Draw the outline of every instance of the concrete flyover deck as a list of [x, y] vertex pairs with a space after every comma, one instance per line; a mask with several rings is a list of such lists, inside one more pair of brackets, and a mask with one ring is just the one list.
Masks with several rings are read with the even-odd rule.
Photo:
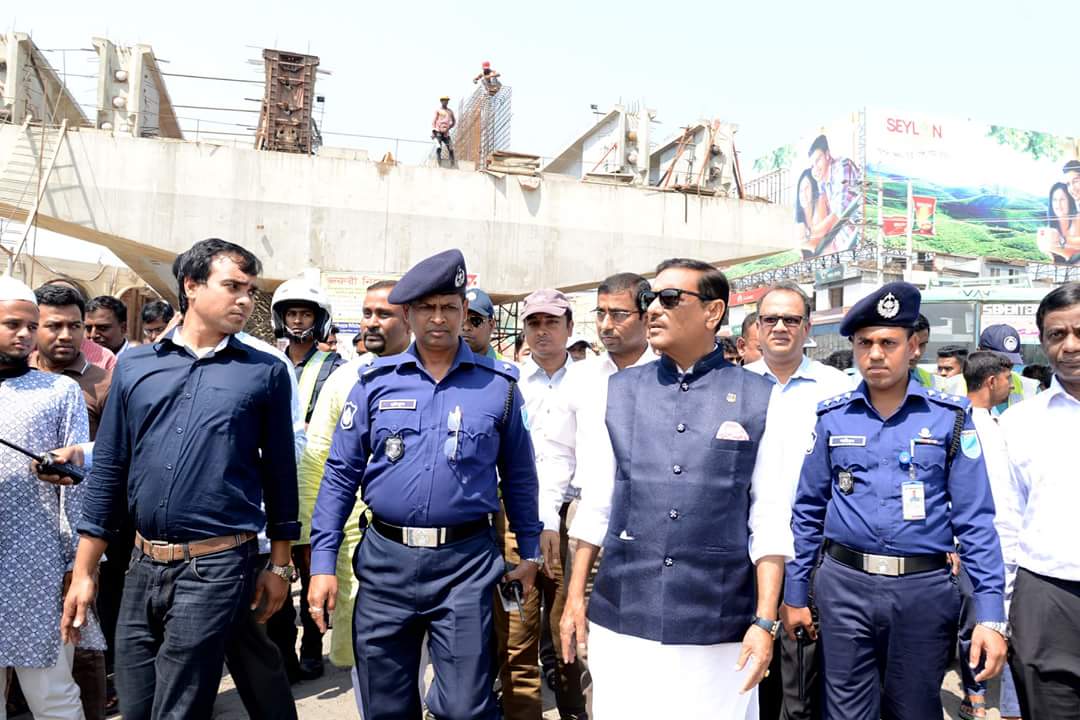
[[[245, 245], [263, 259], [267, 287], [310, 268], [398, 274], [429, 254], [454, 246], [463, 249], [471, 272], [494, 295], [516, 298], [539, 286], [573, 289], [589, 287], [607, 275], [621, 270], [648, 271], [664, 257], [684, 256], [716, 261], [745, 258], [783, 250], [790, 224], [789, 211], [769, 204], [584, 182], [558, 175], [497, 177], [483, 173], [375, 162], [354, 151], [326, 149], [318, 156], [265, 152], [239, 147], [166, 139], [137, 138], [81, 128], [66, 135], [37, 220], [41, 227], [106, 246], [165, 296], [175, 293], [168, 269], [175, 254], [203, 237], [219, 237]], [[4, 153], [22, 128], [5, 124], [0, 127], [0, 171], [5, 165]], [[0, 206], [0, 214], [9, 215], [14, 208]]]

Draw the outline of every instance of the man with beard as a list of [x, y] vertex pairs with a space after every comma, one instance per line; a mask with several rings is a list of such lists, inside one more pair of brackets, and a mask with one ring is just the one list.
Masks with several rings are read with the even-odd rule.
[[[7, 447], [0, 447], [0, 553], [5, 569], [0, 582], [0, 716], [6, 717], [6, 668], [13, 667], [34, 717], [80, 720], [84, 717], [79, 690], [72, 677], [74, 646], [60, 641], [61, 598], [79, 538], [71, 531], [79, 522], [84, 485], [57, 486], [38, 480], [27, 457]], [[69, 377], [33, 370], [28, 362], [38, 328], [39, 312], [35, 295], [25, 284], [8, 276], [0, 276], [0, 421], [0, 437], [39, 453], [88, 441], [87, 415], [79, 386]], [[86, 641], [103, 649], [103, 639], [91, 615]]]
[[[39, 370], [69, 376], [79, 384], [88, 412], [90, 442], [94, 440], [110, 387], [112, 374], [88, 362], [80, 349], [86, 334], [83, 327], [85, 306], [80, 295], [69, 287], [55, 284], [42, 286], [35, 291], [40, 313], [40, 322], [36, 340], [36, 348], [30, 358], [31, 366]], [[106, 648], [104, 644], [99, 648], [81, 646], [75, 650], [73, 673], [80, 688], [83, 707], [88, 720], [104, 719], [106, 709]], [[97, 608], [109, 648], [114, 644], [116, 614], [113, 607], [99, 603]], [[80, 451], [85, 452], [88, 446], [79, 446]]]
[[[334, 372], [326, 382], [307, 429], [307, 442], [298, 467], [300, 505], [301, 542], [309, 542], [312, 513], [322, 480], [334, 432], [349, 394], [356, 383], [360, 372], [371, 365], [377, 357], [395, 355], [407, 350], [410, 339], [410, 328], [402, 306], [389, 303], [387, 298], [397, 281], [381, 281], [369, 286], [363, 304], [362, 334], [372, 351], [350, 361]], [[352, 667], [354, 663], [352, 644], [352, 611], [357, 589], [351, 563], [352, 555], [361, 538], [361, 517], [367, 508], [359, 502], [344, 525], [344, 538], [338, 556], [336, 575], [338, 583], [335, 607], [331, 623], [336, 631], [331, 636], [330, 661], [340, 667]], [[310, 554], [310, 545], [305, 545], [305, 550]], [[359, 704], [359, 691], [355, 697]]]

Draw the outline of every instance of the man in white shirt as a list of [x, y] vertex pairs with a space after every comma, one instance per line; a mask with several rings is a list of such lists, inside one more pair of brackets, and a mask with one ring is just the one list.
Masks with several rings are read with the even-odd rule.
[[[657, 360], [647, 345], [645, 315], [639, 308], [637, 297], [649, 288], [648, 281], [634, 273], [620, 273], [605, 279], [597, 289], [596, 326], [600, 340], [607, 352], [570, 365], [560, 386], [549, 417], [544, 420], [547, 430], [542, 437], [534, 435], [535, 452], [546, 459], [538, 468], [540, 491], [540, 517], [545, 526], [542, 537], [546, 564], [568, 573], [566, 559], [573, 556], [577, 542], [567, 536], [567, 528], [572, 524], [582, 484], [604, 471], [603, 463], [597, 468], [595, 449], [600, 437], [605, 443], [607, 430], [604, 421], [607, 402], [608, 378], [620, 370]], [[564, 582], [552, 607], [563, 608], [566, 600], [566, 586]], [[552, 617], [552, 630], [558, 646], [557, 618]]]
[[[994, 526], [1001, 542], [1006, 578], [1015, 578], [1016, 568], [1017, 534], [1019, 519], [1011, 481], [1006, 443], [993, 408], [1008, 400], [1011, 389], [1012, 364], [1009, 358], [1000, 353], [989, 351], [976, 351], [964, 359], [963, 376], [967, 387], [973, 421], [985, 456], [987, 471], [995, 506]], [[975, 671], [966, 663], [959, 663], [965, 698], [960, 709], [973, 717], [984, 717], [986, 702], [986, 683], [974, 680]], [[962, 599], [961, 607], [960, 656], [965, 658], [969, 653], [972, 633], [977, 620], [972, 599], [973, 587], [965, 570], [959, 576]], [[1021, 714], [1012, 674], [1007, 668], [1002, 674], [999, 707], [1002, 720], [1018, 720]], [[1011, 582], [1006, 588], [1006, 598], [1012, 593]], [[1006, 599], [1006, 613], [1009, 604]]]
[[[783, 435], [790, 438], [809, 438], [816, 424], [818, 403], [852, 389], [852, 381], [842, 372], [803, 355], [803, 347], [810, 333], [811, 300], [797, 283], [784, 281], [771, 287], [759, 302], [757, 322], [762, 358], [743, 367], [775, 382], [770, 408], [784, 428]], [[771, 676], [763, 681], [759, 690], [760, 713], [763, 718], [783, 717], [787, 720], [809, 720], [820, 717], [820, 700], [815, 689], [819, 673], [819, 654], [816, 639], [805, 632], [795, 635], [794, 628], [791, 635], [784, 633], [778, 639]], [[793, 451], [784, 457], [790, 466], [784, 474], [793, 480], [789, 491], [789, 503], [793, 501], [804, 454]]]
[[[563, 606], [558, 602], [563, 576], [561, 564], [547, 560], [550, 555], [557, 557], [560, 540], [560, 519], [557, 512], [544, 514], [547, 508], [541, 508], [541, 518], [545, 528], [541, 541], [541, 552], [544, 557], [543, 573], [537, 577], [537, 592], [524, 599], [525, 622], [516, 611], [508, 612], [496, 601], [495, 621], [502, 658], [503, 713], [507, 720], [536, 719], [542, 710], [539, 668], [537, 664], [543, 623], [540, 610], [540, 592], [550, 617], [550, 625], [557, 629]], [[525, 339], [532, 352], [520, 365], [519, 385], [524, 401], [525, 424], [533, 441], [538, 474], [550, 463], [565, 463], [565, 459], [547, 452], [553, 447], [544, 440], [553, 430], [552, 414], [559, 388], [573, 362], [566, 348], [567, 341], [573, 332], [573, 319], [569, 301], [563, 293], [553, 289], [540, 289], [526, 297], [522, 314], [525, 327]], [[575, 718], [586, 710], [580, 685], [581, 669], [574, 664], [566, 665], [555, 659], [555, 687], [557, 704], [562, 718]], [[515, 538], [500, 516], [498, 524], [504, 540], [504, 555], [507, 562], [515, 565], [521, 562]]]
[[[789, 495], [794, 479], [783, 476], [783, 465], [767, 461], [784, 456], [786, 445], [767, 417], [772, 388], [767, 380], [725, 361], [714, 335], [727, 310], [729, 286], [723, 273], [705, 262], [673, 258], [660, 264], [651, 290], [641, 295], [639, 307], [646, 310], [650, 345], [662, 353], [660, 360], [611, 375], [606, 413], [607, 441], [590, 450], [605, 461], [605, 470], [586, 480], [571, 533], [578, 541], [561, 632], [564, 657], [588, 654], [596, 715], [627, 720], [662, 717], [731, 720], [756, 717], [756, 685], [766, 673], [779, 623], [776, 619], [784, 560], [793, 556]], [[585, 582], [602, 544], [604, 553], [586, 615]]]
[[1010, 665], [1018, 686], [1022, 716], [1027, 720], [1075, 720], [1080, 717], [1080, 548], [1080, 525], [1075, 518], [1080, 496], [1076, 458], [1077, 430], [1080, 426], [1080, 282], [1061, 284], [1044, 297], [1036, 313], [1040, 342], [1055, 374], [1049, 389], [1010, 407], [1001, 417], [1001, 427], [1007, 443], [1012, 480], [1021, 520], [1016, 574], [1010, 613], [1012, 632]]

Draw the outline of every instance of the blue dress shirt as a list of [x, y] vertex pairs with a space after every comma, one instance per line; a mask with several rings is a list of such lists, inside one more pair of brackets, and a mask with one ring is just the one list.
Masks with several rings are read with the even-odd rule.
[[[803, 465], [793, 512], [796, 559], [786, 567], [785, 603], [794, 607], [806, 607], [811, 573], [823, 538], [862, 552], [898, 556], [953, 552], [954, 537], [960, 541], [960, 555], [973, 582], [976, 617], [980, 621], [1004, 621], [1004, 568], [999, 540], [993, 524], [995, 510], [984, 460], [970, 414], [965, 413], [961, 447], [947, 465], [947, 451], [952, 443], [957, 409], [967, 408], [968, 400], [923, 387], [916, 379], [910, 377], [905, 399], [893, 415], [884, 420], [871, 404], [865, 382], [852, 391], [822, 403], [812, 441]], [[923, 484], [925, 499], [925, 520], [904, 520], [901, 490], [914, 472], [914, 480]], [[839, 473], [850, 473], [853, 484], [849, 494], [839, 490]], [[916, 440], [910, 464], [904, 462]]]
[[438, 382], [425, 370], [414, 344], [402, 354], [380, 358], [361, 374], [346, 403], [334, 437], [312, 517], [312, 574], [334, 574], [345, 523], [355, 502], [358, 489], [362, 488], [363, 500], [380, 520], [396, 525], [414, 527], [453, 526], [480, 519], [499, 510], [500, 477], [502, 497], [523, 558], [539, 556], [538, 482], [530, 437], [522, 415], [523, 399], [516, 385], [510, 395], [510, 383], [518, 377], [513, 365], [476, 355], [462, 341], [446, 377]]
[[201, 359], [175, 340], [174, 331], [156, 343], [131, 348], [114, 370], [111, 390], [98, 433], [79, 532], [91, 536], [113, 540], [129, 512], [136, 530], [147, 540], [185, 542], [265, 528], [271, 540], [293, 540], [299, 537], [296, 467], [292, 421], [290, 371], [277, 357], [248, 346], [232, 335]]

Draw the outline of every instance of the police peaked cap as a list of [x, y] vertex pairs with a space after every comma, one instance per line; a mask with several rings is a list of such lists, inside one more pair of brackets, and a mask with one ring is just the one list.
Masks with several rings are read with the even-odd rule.
[[842, 337], [852, 337], [857, 330], [867, 327], [899, 327], [910, 328], [914, 326], [919, 315], [921, 300], [921, 294], [917, 287], [907, 282], [892, 282], [884, 285], [879, 289], [857, 302], [845, 316], [840, 324], [839, 332]]
[[467, 282], [467, 275], [464, 257], [459, 249], [451, 249], [425, 259], [414, 266], [399, 280], [388, 296], [388, 301], [392, 304], [404, 305], [432, 295], [456, 294], [464, 295]]

